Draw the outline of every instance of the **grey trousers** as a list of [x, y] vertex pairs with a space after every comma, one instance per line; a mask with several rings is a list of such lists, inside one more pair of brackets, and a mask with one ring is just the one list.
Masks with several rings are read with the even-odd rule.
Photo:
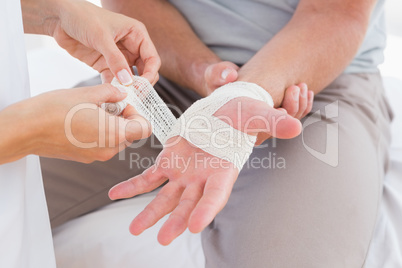
[[[316, 96], [312, 112], [303, 121], [303, 134], [291, 140], [270, 139], [256, 149], [240, 174], [227, 205], [201, 235], [207, 268], [278, 267], [327, 267], [363, 267], [374, 228], [382, 190], [382, 180], [386, 171], [388, 159], [387, 152], [390, 139], [389, 124], [393, 117], [384, 95], [380, 74], [343, 74]], [[129, 148], [109, 161], [90, 164], [82, 164], [69, 161], [42, 158], [41, 162], [52, 227], [111, 203], [106, 194], [111, 186], [141, 172], [149, 163], [137, 164], [142, 159], [150, 159], [158, 154], [161, 149], [153, 148], [151, 138], [139, 148]], [[167, 103], [175, 104], [183, 111], [199, 97], [194, 94], [163, 79], [155, 87]]]

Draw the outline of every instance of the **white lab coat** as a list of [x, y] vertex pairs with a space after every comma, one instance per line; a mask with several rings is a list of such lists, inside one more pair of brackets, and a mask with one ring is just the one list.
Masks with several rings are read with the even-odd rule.
[[[0, 166], [0, 268], [23, 268], [27, 267], [38, 268], [56, 267], [55, 262], [51, 234], [38, 157], [34, 156], [29, 156], [18, 161]], [[2, 0], [0, 6], [0, 110], [13, 103], [29, 97], [29, 83], [25, 50], [20, 2], [19, 0]], [[8, 126], [0, 126], [2, 129]]]

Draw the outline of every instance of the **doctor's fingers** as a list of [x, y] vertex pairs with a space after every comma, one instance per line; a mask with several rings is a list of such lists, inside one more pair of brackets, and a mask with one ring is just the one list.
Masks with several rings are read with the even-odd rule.
[[115, 134], [118, 139], [118, 143], [127, 142], [131, 143], [136, 140], [147, 138], [150, 136], [152, 131], [150, 123], [146, 119], [141, 116], [137, 114], [134, 114], [127, 118], [118, 117], [119, 121], [119, 131]]
[[[129, 84], [132, 72], [130, 67], [133, 65], [138, 65], [141, 75], [150, 81], [150, 83], [155, 84], [157, 80], [158, 74], [157, 74], [161, 64], [160, 58], [153, 43], [150, 38], [144, 25], [140, 22], [130, 18], [129, 22], [125, 22], [123, 29], [115, 29], [116, 33], [120, 35], [119, 40], [109, 34], [104, 34], [96, 43], [95, 49], [101, 53], [102, 57], [99, 57], [97, 62], [92, 66], [101, 73], [107, 69], [110, 69], [111, 73], [123, 84]], [[105, 78], [110, 77], [109, 73], [104, 74]]]
[[112, 148], [120, 144], [124, 144], [128, 146], [135, 141], [149, 137], [151, 134], [151, 129], [150, 125], [148, 121], [142, 117], [138, 115], [133, 115], [128, 118], [123, 118], [119, 116], [114, 116], [107, 113], [102, 117], [102, 110], [99, 117], [99, 129], [98, 138], [100, 146]]
[[84, 102], [88, 103], [95, 104], [100, 107], [102, 103], [113, 103], [121, 101], [127, 96], [127, 92], [123, 92], [118, 89], [110, 84], [103, 84], [99, 85], [87, 87], [76, 88], [65, 91], [68, 95], [64, 96], [67, 98], [72, 98], [71, 94], [74, 92], [75, 93], [74, 97], [78, 105], [82, 104]]
[[[102, 54], [107, 66], [110, 70], [114, 77], [115, 77], [119, 80], [121, 84], [125, 84], [126, 85], [132, 83], [132, 77], [131, 79], [132, 72], [127, 60], [120, 49], [117, 46], [114, 40], [111, 36], [106, 35], [101, 42], [97, 46], [98, 51]], [[101, 73], [108, 68], [103, 64], [103, 59], [100, 58], [99, 63], [94, 65], [94, 68], [101, 72]], [[103, 66], [103, 70], [101, 69]]]
[[146, 30], [144, 25], [140, 22], [139, 26], [130, 32], [123, 38], [121, 40], [119, 46], [122, 46], [129, 51], [130, 61], [132, 56], [134, 58], [134, 62], [138, 69], [141, 76], [147, 79], [153, 86], [159, 78], [158, 72], [161, 65], [161, 61], [156, 49], [149, 36]]

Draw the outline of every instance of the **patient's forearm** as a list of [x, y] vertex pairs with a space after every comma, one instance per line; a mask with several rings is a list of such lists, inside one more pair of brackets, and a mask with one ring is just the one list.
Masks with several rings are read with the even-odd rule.
[[[361, 10], [353, 12], [346, 7], [336, 9], [329, 7], [316, 10], [301, 4], [290, 22], [246, 64], [239, 70], [239, 80], [254, 82], [266, 89], [273, 97], [276, 107], [280, 106], [286, 87], [303, 82], [309, 84], [309, 89], [317, 93], [319, 92], [341, 73], [354, 57], [364, 37], [368, 25], [369, 17], [375, 1], [370, 0], [371, 4], [360, 4]], [[364, 11], [362, 5], [366, 6]]]
[[178, 10], [167, 1], [163, 0], [137, 0], [133, 1], [125, 0], [102, 0], [103, 6], [113, 11], [121, 13], [139, 20], [145, 24], [156, 47], [161, 58], [162, 62], [160, 73], [171, 80], [184, 86], [192, 89], [201, 94], [203, 80], [202, 79], [206, 68], [209, 64], [215, 63], [220, 61], [219, 57], [214, 54], [208, 47], [203, 44], [193, 31], [184, 17], [180, 14]]

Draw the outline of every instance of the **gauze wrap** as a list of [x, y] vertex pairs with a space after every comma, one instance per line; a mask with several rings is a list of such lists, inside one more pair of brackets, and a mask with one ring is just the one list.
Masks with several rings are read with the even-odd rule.
[[132, 105], [137, 111], [138, 113], [150, 122], [153, 132], [157, 139], [163, 144], [165, 144], [167, 135], [171, 130], [172, 126], [176, 123], [177, 119], [172, 113], [164, 102], [159, 96], [147, 79], [137, 76], [133, 76], [133, 84], [126, 86], [122, 85], [115, 77], [111, 84], [116, 87], [127, 90], [127, 96], [123, 101], [116, 103], [105, 103], [105, 110], [111, 114], [118, 115], [123, 111], [128, 104]]
[[[273, 108], [273, 100], [269, 93], [259, 86], [255, 84], [246, 82], [234, 82], [221, 87], [215, 90], [211, 95], [196, 102], [185, 111], [178, 120], [169, 133], [167, 139], [179, 135], [195, 146], [216, 157], [232, 162], [240, 171], [250, 155], [256, 142], [256, 136], [253, 136], [236, 129], [227, 123], [229, 119], [228, 117], [220, 119], [220, 118], [213, 116], [217, 110], [233, 99], [243, 97], [251, 98], [257, 100], [263, 101]], [[241, 113], [237, 110], [233, 112]]]
[[214, 116], [215, 112], [224, 105], [235, 98], [245, 97], [266, 102], [269, 106], [273, 107], [273, 100], [269, 93], [259, 86], [255, 84], [246, 82], [236, 82], [228, 84], [217, 89], [208, 97], [198, 100], [183, 113], [177, 120], [146, 79], [135, 76], [133, 85], [128, 86], [124, 86], [119, 83], [117, 79], [112, 80], [112, 85], [116, 87], [125, 87], [128, 92], [127, 98], [118, 103], [106, 105], [106, 110], [114, 114], [118, 114], [125, 108], [128, 103], [134, 106], [139, 113], [151, 123], [155, 135], [164, 146], [169, 139], [176, 136], [180, 136], [184, 138], [193, 145], [212, 155], [230, 162], [234, 164], [240, 171], [250, 155], [256, 142], [256, 136], [249, 135], [230, 126], [224, 118], [220, 119]]

